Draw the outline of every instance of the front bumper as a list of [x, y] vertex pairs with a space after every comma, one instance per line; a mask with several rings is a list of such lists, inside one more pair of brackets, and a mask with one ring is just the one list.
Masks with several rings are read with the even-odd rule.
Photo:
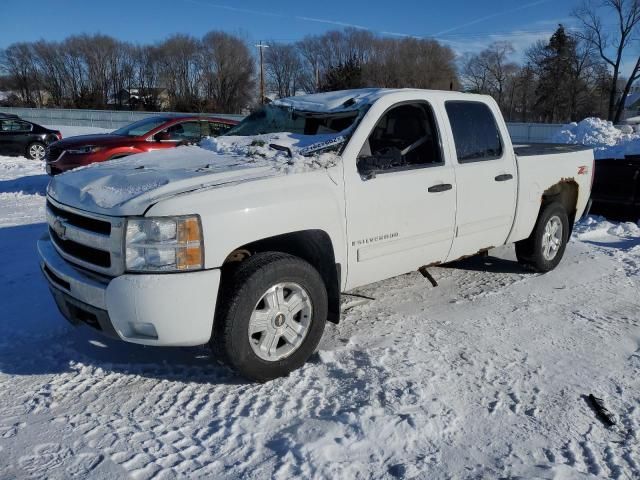
[[160, 346], [192, 346], [205, 344], [210, 340], [220, 279], [220, 269], [195, 272], [168, 274], [126, 274], [113, 278], [95, 275], [75, 267], [58, 254], [49, 237], [45, 236], [37, 242], [43, 272], [61, 313], [73, 324], [85, 323], [104, 334], [132, 343]]

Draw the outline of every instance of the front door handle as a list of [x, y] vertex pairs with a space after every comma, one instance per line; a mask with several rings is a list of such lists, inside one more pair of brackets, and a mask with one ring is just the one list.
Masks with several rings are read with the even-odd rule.
[[428, 192], [433, 193], [435, 193], [447, 191], [452, 189], [454, 187], [450, 184], [439, 184], [428, 188]]
[[513, 175], [509, 174], [502, 174], [495, 177], [495, 181], [499, 182], [511, 180], [513, 179]]

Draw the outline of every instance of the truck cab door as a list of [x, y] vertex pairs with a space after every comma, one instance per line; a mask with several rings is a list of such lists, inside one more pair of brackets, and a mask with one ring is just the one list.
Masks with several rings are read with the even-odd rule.
[[456, 101], [445, 101], [445, 108], [448, 117], [457, 158], [456, 172], [457, 192], [456, 234], [447, 260], [451, 261], [487, 248], [496, 247], [505, 243], [512, 228], [515, 213], [517, 197], [517, 175], [515, 157], [506, 128], [500, 129], [493, 113], [486, 103], [475, 101]]
[[[414, 270], [426, 264], [444, 261], [450, 248], [454, 230], [456, 186], [453, 165], [445, 161], [435, 112], [429, 102], [421, 101], [397, 103], [374, 117], [379, 119], [373, 128], [361, 124], [361, 128], [368, 128], [366, 140], [362, 143], [364, 136], [358, 135], [361, 146], [355, 163], [345, 167], [348, 246], [348, 265], [347, 288], [353, 288]], [[367, 116], [374, 115], [374, 106]]]

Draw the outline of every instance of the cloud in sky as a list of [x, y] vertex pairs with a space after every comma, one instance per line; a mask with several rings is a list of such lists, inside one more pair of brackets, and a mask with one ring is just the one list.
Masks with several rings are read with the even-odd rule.
[[347, 27], [370, 31], [377, 34], [407, 38], [415, 38], [422, 39], [433, 38], [451, 47], [459, 55], [478, 52], [497, 41], [507, 41], [512, 43], [516, 52], [515, 57], [520, 60], [524, 55], [525, 50], [537, 40], [548, 39], [556, 28], [558, 23], [571, 23], [569, 18], [536, 22], [532, 24], [510, 32], [490, 33], [483, 34], [473, 33], [453, 33], [453, 32], [502, 16], [510, 14], [552, 1], [553, 0], [538, 0], [513, 8], [493, 13], [447, 29], [432, 35], [419, 35], [403, 32], [381, 31], [359, 24], [337, 20], [281, 13], [272, 11], [251, 9], [203, 0], [182, 0], [189, 3], [236, 12], [262, 16], [291, 19], [341, 27]]
[[491, 19], [510, 14], [514, 13], [536, 6], [546, 3], [548, 3], [553, 0], [537, 0], [514, 8], [490, 14], [465, 23], [457, 26], [452, 27], [437, 33], [434, 36], [436, 37], [447, 34], [451, 32], [484, 22]]

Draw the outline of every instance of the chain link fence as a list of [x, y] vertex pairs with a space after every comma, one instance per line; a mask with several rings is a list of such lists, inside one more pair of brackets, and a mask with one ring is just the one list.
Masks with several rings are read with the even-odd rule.
[[[174, 112], [149, 112], [71, 109], [54, 109], [11, 107], [0, 107], [0, 112], [4, 113], [15, 114], [22, 118], [42, 125], [59, 126], [88, 126], [114, 130], [130, 123], [155, 115], [185, 115]], [[200, 115], [241, 120], [244, 116], [240, 115], [217, 114], [212, 113], [204, 113]]]

